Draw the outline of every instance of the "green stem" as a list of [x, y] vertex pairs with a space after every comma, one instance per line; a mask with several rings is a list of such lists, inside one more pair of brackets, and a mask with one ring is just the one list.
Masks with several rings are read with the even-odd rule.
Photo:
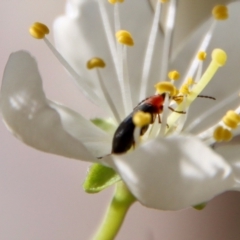
[[134, 203], [136, 199], [134, 197], [123, 182], [120, 182], [116, 184], [116, 188], [114, 196], [110, 205], [107, 210], [106, 214], [102, 223], [100, 227], [95, 235], [94, 240], [113, 240], [117, 234], [122, 224], [128, 210], [130, 206]]

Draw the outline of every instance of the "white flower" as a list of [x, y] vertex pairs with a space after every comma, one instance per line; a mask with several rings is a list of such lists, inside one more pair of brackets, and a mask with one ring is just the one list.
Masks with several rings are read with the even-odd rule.
[[[226, 66], [217, 73], [213, 82], [209, 84], [204, 94], [216, 97], [217, 101], [199, 100], [194, 103], [188, 111], [187, 120], [183, 119], [181, 123], [185, 122], [183, 132], [178, 122], [177, 129], [181, 134], [173, 134], [165, 138], [161, 136], [156, 136], [145, 141], [134, 150], [125, 154], [108, 156], [101, 159], [98, 158], [110, 154], [113, 135], [103, 131], [82, 116], [67, 107], [51, 101], [46, 98], [42, 88], [42, 84], [35, 60], [26, 52], [20, 51], [12, 54], [5, 69], [1, 93], [1, 110], [3, 118], [10, 131], [17, 137], [28, 145], [43, 151], [85, 161], [98, 162], [111, 166], [119, 173], [131, 191], [139, 201], [148, 207], [175, 210], [205, 202], [224, 191], [232, 189], [239, 189], [240, 173], [238, 136], [234, 140], [235, 145], [227, 144], [217, 145], [213, 151], [206, 141], [206, 135], [209, 139], [209, 131], [204, 131], [217, 123], [229, 108], [235, 108], [240, 104], [236, 94], [240, 89], [239, 70], [239, 63], [235, 60], [240, 58], [239, 37], [236, 33], [237, 25], [240, 19], [238, 12], [240, 5], [236, 2], [230, 9], [230, 19], [217, 25], [214, 31], [210, 29], [213, 34], [211, 41], [203, 49], [223, 48], [228, 54], [228, 60]], [[156, 41], [149, 70], [144, 70], [146, 78], [142, 77], [142, 69], [147, 69], [148, 58], [144, 66], [144, 57], [153, 18], [153, 11], [147, 0], [133, 0], [112, 6], [102, 1], [86, 0], [69, 0], [67, 6], [65, 15], [55, 21], [55, 34], [57, 47], [66, 59], [80, 76], [76, 78], [81, 89], [91, 101], [106, 110], [117, 126], [141, 99], [154, 94], [153, 85], [158, 82], [161, 76], [166, 77], [165, 70], [178, 69], [181, 73], [185, 73], [201, 39], [208, 30], [212, 20], [204, 21], [216, 1], [205, 1], [204, 11], [199, 13], [197, 5], [204, 1], [179, 1], [176, 25], [177, 33], [172, 49], [172, 57], [166, 67], [161, 66], [161, 56], [168, 47], [164, 44], [164, 38], [163, 33], [157, 32]], [[113, 28], [129, 30], [134, 38], [135, 46], [127, 52], [127, 61], [118, 61], [126, 56], [120, 49], [115, 47], [115, 41], [112, 41]], [[88, 60], [95, 56], [103, 58], [107, 65], [105, 69], [97, 72], [88, 70], [85, 66]], [[189, 15], [184, 13], [184, 4], [190, 4], [194, 2], [197, 6], [189, 12], [195, 17], [193, 21], [189, 20]], [[102, 91], [97, 76], [99, 72], [107, 90]], [[120, 88], [119, 81], [125, 80], [125, 89]], [[162, 26], [167, 31], [169, 22]], [[169, 2], [174, 7], [175, 0]], [[199, 138], [192, 136], [200, 133]], [[128, 67], [128, 74], [125, 67], [126, 62]], [[106, 93], [110, 94], [106, 100]], [[220, 1], [227, 3], [232, 1]], [[186, 27], [189, 22], [190, 26]]]

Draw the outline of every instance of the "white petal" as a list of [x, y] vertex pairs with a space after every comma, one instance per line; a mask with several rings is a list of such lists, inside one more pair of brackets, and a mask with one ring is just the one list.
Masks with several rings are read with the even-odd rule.
[[[102, 154], [101, 149], [100, 152], [92, 149], [97, 145], [109, 153], [105, 146], [107, 139], [105, 133], [103, 132], [79, 115], [63, 106], [52, 103], [47, 100], [43, 91], [41, 79], [35, 60], [26, 51], [20, 51], [15, 53], [11, 54], [4, 73], [3, 82], [1, 92], [1, 110], [3, 118], [10, 131], [19, 139], [29, 145], [39, 150], [60, 155], [67, 157], [88, 161], [98, 161], [94, 158], [96, 153]], [[102, 137], [104, 144], [98, 143]], [[86, 145], [82, 142], [86, 140]], [[109, 142], [108, 147], [111, 146]]]
[[240, 191], [240, 135], [238, 135], [229, 142], [217, 143], [214, 146], [214, 150], [219, 154], [225, 158], [228, 163], [232, 166], [233, 172], [235, 176], [236, 186], [235, 184], [234, 189]]
[[[211, 58], [211, 51], [216, 48], [221, 48], [227, 53], [228, 57], [226, 65], [219, 69], [217, 73], [201, 94], [211, 96], [216, 97], [216, 101], [198, 98], [190, 108], [189, 116], [185, 125], [188, 130], [190, 128], [192, 133], [198, 133], [214, 124], [220, 120], [227, 110], [236, 108], [239, 104], [239, 99], [238, 94], [240, 90], [239, 78], [240, 72], [238, 61], [240, 54], [240, 47], [239, 43], [240, 35], [238, 31], [237, 31], [240, 20], [239, 12], [240, 6], [239, 0], [238, 2], [230, 4], [229, 9], [229, 19], [225, 21], [220, 21], [215, 28], [211, 42], [208, 48], [208, 60], [205, 64], [206, 67]], [[210, 21], [208, 21], [196, 31], [186, 43], [185, 47], [178, 54], [171, 67], [173, 69], [177, 69], [184, 75], [187, 66], [191, 61], [204, 34], [210, 26]], [[228, 104], [222, 105], [228, 98], [234, 98]], [[208, 110], [206, 117], [202, 119], [205, 115]], [[214, 111], [215, 107], [217, 111]]]
[[[119, 86], [116, 81], [117, 78], [116, 73], [102, 21], [97, 1], [93, 0], [84, 1], [79, 0], [77, 1], [68, 1], [67, 14], [57, 19], [54, 25], [56, 45], [61, 52], [78, 72], [89, 79], [93, 80], [90, 84], [95, 85], [96, 82], [94, 73], [85, 68], [86, 62], [91, 58], [96, 56], [103, 58], [106, 63], [106, 68], [101, 71], [104, 80], [113, 99], [119, 96], [117, 101], [115, 101], [116, 106], [122, 118], [125, 118]], [[143, 61], [149, 35], [153, 18], [153, 12], [148, 1], [144, 0], [132, 0], [119, 4], [121, 23], [121, 28], [130, 31], [134, 39], [135, 45], [128, 48], [128, 62], [133, 100], [135, 106], [139, 101], [137, 95], [141, 78]], [[160, 36], [158, 36], [155, 53], [155, 59], [157, 56], [157, 61], [153, 61], [148, 93], [151, 95], [155, 92], [153, 86], [159, 79], [159, 65], [161, 53], [161, 46], [162, 42]], [[112, 29], [112, 34], [114, 34], [114, 17], [113, 19], [114, 6], [105, 1], [105, 6], [107, 10]]]
[[76, 112], [62, 105], [53, 102], [49, 102], [50, 106], [56, 110], [60, 116], [63, 128], [67, 132], [73, 137], [83, 143], [84, 145], [91, 153], [94, 157], [101, 157], [111, 153], [112, 136], [104, 132], [89, 121], [84, 118]]
[[207, 147], [200, 141], [193, 137], [179, 136], [165, 139], [159, 138], [148, 142], [129, 154], [114, 156], [116, 168], [131, 191], [142, 204], [152, 208], [167, 210], [177, 210], [208, 201], [215, 196], [229, 189], [233, 186], [233, 178], [230, 166], [225, 162], [221, 156], [215, 153]]

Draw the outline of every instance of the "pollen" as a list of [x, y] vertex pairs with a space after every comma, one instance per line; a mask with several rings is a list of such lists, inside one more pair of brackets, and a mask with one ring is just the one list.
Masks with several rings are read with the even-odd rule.
[[37, 39], [43, 39], [47, 33], [48, 34], [49, 34], [49, 30], [47, 26], [42, 23], [38, 22], [36, 22], [29, 28], [29, 32], [31, 36]]
[[212, 11], [212, 13], [213, 17], [217, 20], [224, 20], [228, 19], [228, 8], [226, 6], [222, 5], [218, 5], [214, 7]]
[[180, 77], [180, 73], [178, 71], [174, 70], [172, 72], [171, 70], [168, 74], [169, 79], [174, 80], [178, 80]]
[[167, 93], [169, 93], [170, 96], [172, 96], [176, 95], [177, 91], [176, 87], [171, 83], [169, 82], [161, 82], [157, 83], [154, 87], [155, 87], [158, 94]]
[[125, 30], [119, 30], [116, 34], [116, 38], [118, 42], [124, 45], [131, 46], [135, 45], [134, 44], [134, 43], [131, 33]]
[[98, 57], [90, 59], [87, 63], [87, 67], [88, 69], [99, 68], [104, 68], [105, 66], [105, 62], [100, 58], [96, 58]]
[[203, 51], [200, 51], [197, 56], [200, 61], [204, 61], [206, 59], [207, 55], [207, 53]]
[[226, 126], [232, 129], [238, 128], [237, 127], [240, 122], [240, 116], [235, 112], [231, 110], [227, 112], [225, 116], [224, 116], [222, 120]]
[[191, 78], [191, 77], [187, 79], [187, 83], [189, 87], [190, 86], [196, 84], [196, 83], [193, 78]]
[[180, 89], [179, 92], [185, 95], [189, 94], [190, 92], [189, 88], [189, 84], [187, 83], [185, 84], [183, 84]]
[[213, 137], [217, 142], [226, 141], [230, 141], [232, 138], [232, 132], [227, 129], [226, 129], [221, 126], [219, 126], [214, 130]]
[[123, 3], [125, 1], [123, 0], [109, 0], [107, 1], [111, 4], [119, 3]]
[[141, 112], [143, 111], [139, 111], [135, 113], [133, 117], [133, 122], [135, 126], [140, 127], [146, 126], [146, 125], [150, 124], [151, 120], [151, 115], [149, 113]]
[[182, 95], [178, 95], [180, 96], [173, 96], [172, 100], [176, 102], [178, 104], [182, 103], [184, 98], [184, 96]]

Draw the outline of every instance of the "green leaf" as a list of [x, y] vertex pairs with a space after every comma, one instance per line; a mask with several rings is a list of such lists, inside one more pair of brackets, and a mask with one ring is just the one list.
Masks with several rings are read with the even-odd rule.
[[206, 207], [207, 203], [203, 203], [199, 204], [192, 207], [197, 210], [202, 210]]
[[108, 187], [117, 182], [121, 180], [120, 176], [111, 168], [95, 163], [96, 164], [91, 165], [88, 171], [88, 173], [83, 185], [84, 190], [88, 193], [97, 193]]
[[97, 118], [93, 119], [91, 119], [91, 122], [95, 124], [96, 126], [100, 128], [104, 131], [110, 133], [114, 133], [116, 129], [116, 126], [110, 121], [112, 120], [108, 120]]

